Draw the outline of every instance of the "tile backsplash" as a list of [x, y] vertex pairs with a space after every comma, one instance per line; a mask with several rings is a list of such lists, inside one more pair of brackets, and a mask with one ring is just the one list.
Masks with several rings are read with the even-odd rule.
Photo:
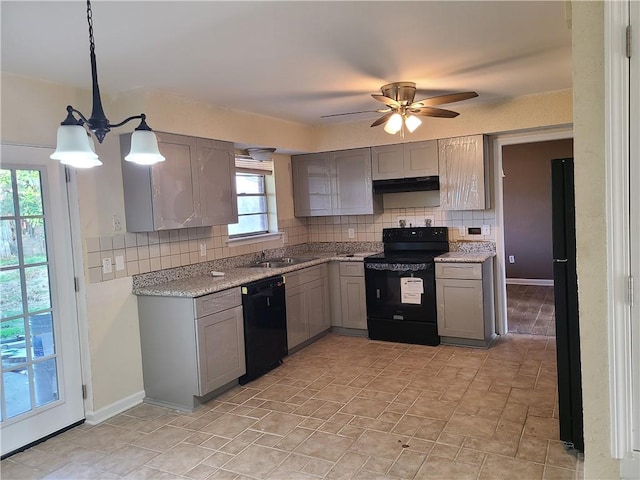
[[[259, 242], [247, 244], [229, 242], [227, 226], [203, 227], [144, 233], [128, 233], [111, 236], [86, 238], [87, 270], [89, 284], [172, 268], [181, 267], [278, 248], [303, 244], [310, 242], [381, 242], [382, 228], [399, 227], [399, 220], [404, 220], [407, 226], [425, 226], [425, 219], [430, 219], [433, 226], [445, 226], [449, 228], [449, 238], [451, 242], [462, 241], [495, 242], [495, 211], [445, 211], [431, 207], [386, 209], [382, 214], [279, 219], [279, 231], [282, 236]], [[460, 235], [459, 227], [481, 227], [489, 224], [490, 231], [489, 235]], [[103, 273], [103, 262], [107, 258], [112, 267], [111, 273]], [[205, 256], [201, 255], [200, 246], [205, 244]]]

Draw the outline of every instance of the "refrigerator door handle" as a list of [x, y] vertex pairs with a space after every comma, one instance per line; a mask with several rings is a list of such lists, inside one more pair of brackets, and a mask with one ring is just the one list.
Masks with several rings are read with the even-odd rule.
[[567, 263], [568, 261], [568, 259], [553, 259], [553, 263]]

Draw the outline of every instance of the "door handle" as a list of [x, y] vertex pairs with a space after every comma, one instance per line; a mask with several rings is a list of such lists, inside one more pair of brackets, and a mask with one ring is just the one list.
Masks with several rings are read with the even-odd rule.
[[568, 259], [553, 259], [553, 262], [556, 263], [567, 263], [568, 261]]

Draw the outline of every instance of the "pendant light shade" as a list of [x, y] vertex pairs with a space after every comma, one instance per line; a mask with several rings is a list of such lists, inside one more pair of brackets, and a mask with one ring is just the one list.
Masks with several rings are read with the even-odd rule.
[[417, 127], [421, 125], [422, 122], [417, 116], [413, 115], [409, 115], [405, 120], [405, 124], [410, 133], [413, 133]]
[[57, 133], [57, 149], [50, 157], [51, 159], [58, 160], [63, 164], [79, 168], [90, 168], [96, 166], [103, 165], [92, 147], [91, 148], [90, 140], [85, 129], [79, 125], [59, 125]]
[[386, 123], [384, 129], [387, 133], [391, 134], [395, 134], [401, 129], [403, 120], [402, 116], [398, 113], [394, 113], [389, 119]]
[[156, 135], [150, 130], [135, 130], [131, 137], [131, 149], [129, 154], [125, 156], [125, 160], [142, 165], [152, 165], [159, 162], [165, 161], [165, 158], [159, 151]]

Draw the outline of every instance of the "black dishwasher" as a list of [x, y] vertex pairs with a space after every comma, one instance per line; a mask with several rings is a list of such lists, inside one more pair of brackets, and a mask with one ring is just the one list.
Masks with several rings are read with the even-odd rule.
[[285, 284], [282, 276], [275, 276], [247, 284], [241, 287], [244, 324], [246, 374], [239, 378], [239, 383], [243, 385], [271, 370], [281, 364], [281, 359], [287, 355], [287, 342], [285, 292]]

